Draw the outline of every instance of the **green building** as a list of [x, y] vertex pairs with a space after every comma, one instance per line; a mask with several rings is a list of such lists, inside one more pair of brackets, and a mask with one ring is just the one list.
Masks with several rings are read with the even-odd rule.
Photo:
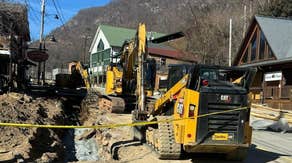
[[[114, 56], [118, 54], [125, 40], [129, 40], [135, 37], [136, 31], [136, 29], [131, 29], [106, 25], [101, 25], [98, 27], [89, 51], [90, 55], [90, 64], [91, 78], [93, 85], [97, 86], [101, 86], [104, 84], [105, 80], [105, 73], [107, 65], [108, 65], [112, 62], [116, 63], [118, 59], [114, 60], [110, 59]], [[152, 39], [160, 37], [164, 35], [164, 34], [153, 32], [149, 32], [148, 37]]]

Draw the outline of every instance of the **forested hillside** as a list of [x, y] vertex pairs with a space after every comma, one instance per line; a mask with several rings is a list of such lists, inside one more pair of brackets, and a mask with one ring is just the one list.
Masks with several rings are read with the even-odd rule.
[[[104, 7], [95, 7], [82, 10], [68, 22], [63, 26], [53, 31], [50, 35], [54, 35], [58, 42], [56, 43], [47, 42], [46, 46], [49, 50], [50, 57], [47, 65], [49, 69], [60, 67], [67, 62], [74, 60], [79, 60], [83, 59], [85, 41], [84, 36], [88, 36], [92, 37], [88, 41], [86, 49], [87, 50], [99, 24], [105, 24], [124, 27], [135, 28], [139, 22], [145, 22], [147, 26], [147, 31], [154, 31], [168, 33], [179, 31], [184, 31], [186, 34], [186, 38], [171, 45], [191, 53], [200, 55], [204, 63], [217, 64], [227, 64], [228, 48], [229, 26], [229, 19], [233, 18], [233, 39], [232, 54], [235, 55], [239, 45], [244, 35], [244, 30], [247, 29], [250, 19], [255, 13], [259, 13], [267, 15], [282, 16], [288, 17], [291, 12], [291, 0], [198, 0], [113, 0]], [[275, 11], [275, 7], [270, 6], [281, 6], [278, 4], [287, 3], [290, 8], [284, 5]], [[281, 14], [284, 9], [286, 14]], [[243, 9], [246, 5], [246, 10]]]

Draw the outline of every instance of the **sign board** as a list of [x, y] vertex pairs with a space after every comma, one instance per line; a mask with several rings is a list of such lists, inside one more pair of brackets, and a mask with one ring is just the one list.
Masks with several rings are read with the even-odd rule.
[[31, 60], [35, 62], [41, 62], [46, 61], [49, 57], [49, 56], [45, 51], [39, 50], [32, 50], [34, 51], [30, 51], [27, 53], [27, 57]]
[[269, 72], [271, 73], [266, 73], [264, 76], [264, 81], [280, 81], [282, 78], [282, 72]]

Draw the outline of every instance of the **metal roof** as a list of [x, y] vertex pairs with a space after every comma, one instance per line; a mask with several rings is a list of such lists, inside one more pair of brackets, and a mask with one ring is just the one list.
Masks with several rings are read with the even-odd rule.
[[186, 53], [178, 50], [166, 45], [161, 44], [149, 43], [148, 46], [148, 51], [150, 55], [160, 57], [164, 57], [178, 60], [190, 62], [198, 62], [198, 60], [199, 60], [197, 55]]
[[280, 60], [292, 57], [292, 20], [287, 19], [275, 18], [269, 17], [255, 16], [255, 18], [264, 34], [268, 43], [270, 46], [277, 59]]
[[[134, 38], [136, 34], [136, 29], [132, 29], [120, 27], [118, 27], [107, 25], [101, 25], [99, 26], [102, 31], [109, 42], [109, 43], [111, 46], [122, 47], [123, 44], [125, 40]], [[164, 34], [155, 32], [148, 32], [147, 34], [149, 38], [151, 34], [151, 37], [157, 38], [162, 36], [166, 34]]]

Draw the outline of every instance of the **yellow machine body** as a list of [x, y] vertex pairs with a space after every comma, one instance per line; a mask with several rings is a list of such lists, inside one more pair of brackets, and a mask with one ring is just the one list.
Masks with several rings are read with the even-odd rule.
[[122, 82], [123, 72], [121, 71], [119, 71], [118, 67], [114, 66], [108, 66], [106, 74], [106, 78], [105, 93], [109, 95], [111, 94], [115, 94], [119, 95], [122, 94]]
[[[251, 71], [233, 68], [229, 68], [218, 70], [221, 67], [213, 67], [205, 65], [187, 66], [190, 72], [180, 77], [171, 78], [177, 81], [168, 90], [165, 94], [155, 101], [154, 108], [150, 113], [154, 117], [162, 117], [169, 119], [174, 119], [171, 126], [168, 131], [173, 130], [173, 137], [174, 142], [182, 146], [184, 151], [190, 153], [222, 153], [227, 155], [236, 159], [243, 159], [251, 142], [252, 129], [249, 124], [249, 113], [250, 103], [248, 89], [256, 71]], [[151, 145], [157, 148], [161, 158], [171, 157], [178, 158], [177, 151], [168, 151], [167, 153], [173, 153], [173, 155], [165, 154], [159, 151], [160, 148], [165, 148], [161, 142], [163, 139], [160, 140], [156, 133], [163, 131], [165, 124], [158, 124], [158, 127], [152, 126], [146, 131], [146, 140]], [[225, 80], [230, 84], [221, 87], [216, 85], [210, 87], [208, 83], [204, 78], [207, 73], [212, 75], [216, 72], [220, 74], [228, 72]], [[182, 74], [178, 71], [186, 72], [180, 66], [176, 66], [176, 70], [172, 74]], [[211, 113], [218, 112], [227, 110], [235, 110], [229, 113], [215, 115]], [[214, 81], [219, 83], [217, 77]], [[246, 109], [236, 110], [241, 107]], [[231, 78], [227, 79], [228, 74]], [[231, 84], [235, 87], [230, 88]], [[171, 138], [172, 133], [169, 133]]]
[[[76, 73], [80, 74], [81, 77], [83, 81], [84, 85], [88, 91], [90, 88], [89, 76], [87, 70], [88, 69], [84, 69], [83, 66], [80, 61], [78, 61], [74, 63], [71, 68], [72, 73]], [[73, 79], [71, 80], [75, 80], [77, 79]]]

